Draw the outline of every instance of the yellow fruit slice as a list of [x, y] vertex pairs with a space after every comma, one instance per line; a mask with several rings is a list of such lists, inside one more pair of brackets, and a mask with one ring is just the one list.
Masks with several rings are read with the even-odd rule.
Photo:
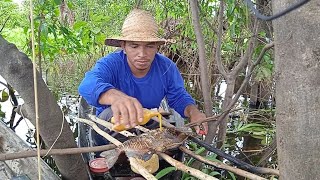
[[[162, 130], [162, 117], [160, 113], [159, 112], [146, 109], [144, 109], [144, 117], [142, 122], [140, 122], [136, 121], [140, 124], [138, 125], [144, 125], [149, 122], [151, 118], [157, 116], [159, 120], [160, 124], [159, 122], [160, 130]], [[133, 128], [133, 127], [126, 128], [125, 125], [121, 124], [117, 125], [114, 125], [112, 129], [115, 131], [119, 132], [125, 130], [127, 130]], [[115, 120], [113, 116], [111, 119], [111, 123], [115, 124]], [[121, 117], [120, 118], [121, 120]]]

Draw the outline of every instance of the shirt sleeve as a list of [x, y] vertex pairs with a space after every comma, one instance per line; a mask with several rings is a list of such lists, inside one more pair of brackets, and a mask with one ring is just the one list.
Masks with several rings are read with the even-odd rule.
[[117, 69], [115, 68], [111, 68], [114, 61], [112, 60], [112, 56], [109, 55], [99, 60], [91, 70], [86, 73], [84, 78], [80, 84], [78, 89], [79, 93], [88, 103], [89, 104], [96, 107], [102, 107], [106, 105], [101, 105], [99, 102], [99, 98], [101, 94], [109, 90], [109, 89], [116, 88], [112, 85], [114, 82], [114, 69]]
[[181, 116], [185, 118], [185, 116], [184, 111], [187, 106], [191, 104], [195, 104], [195, 102], [191, 95], [187, 92], [184, 86], [184, 82], [182, 77], [176, 65], [172, 61], [172, 64], [169, 69], [167, 74], [168, 82], [167, 80], [168, 84], [167, 94], [166, 96], [168, 100], [169, 106], [177, 111]]

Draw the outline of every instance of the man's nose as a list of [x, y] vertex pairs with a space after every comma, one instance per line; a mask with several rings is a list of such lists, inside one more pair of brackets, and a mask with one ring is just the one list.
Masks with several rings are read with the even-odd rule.
[[143, 57], [146, 56], [147, 50], [145, 47], [141, 47], [139, 50], [139, 55], [138, 53], [139, 57]]

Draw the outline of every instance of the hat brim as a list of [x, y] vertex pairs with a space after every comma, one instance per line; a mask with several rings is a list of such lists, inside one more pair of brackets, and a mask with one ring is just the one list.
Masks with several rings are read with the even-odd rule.
[[166, 39], [158, 38], [144, 38], [146, 37], [140, 38], [126, 38], [120, 37], [118, 38], [108, 38], [105, 40], [105, 44], [109, 46], [120, 47], [121, 47], [120, 42], [123, 41], [130, 41], [147, 42], [159, 42], [160, 45], [164, 44], [168, 41]]

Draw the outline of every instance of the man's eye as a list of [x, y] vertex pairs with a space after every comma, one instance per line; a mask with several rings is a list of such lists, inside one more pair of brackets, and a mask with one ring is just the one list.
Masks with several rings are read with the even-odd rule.
[[133, 48], [137, 48], [139, 46], [135, 45], [132, 45], [129, 47]]
[[155, 48], [155, 45], [149, 45], [146, 47], [151, 48]]

